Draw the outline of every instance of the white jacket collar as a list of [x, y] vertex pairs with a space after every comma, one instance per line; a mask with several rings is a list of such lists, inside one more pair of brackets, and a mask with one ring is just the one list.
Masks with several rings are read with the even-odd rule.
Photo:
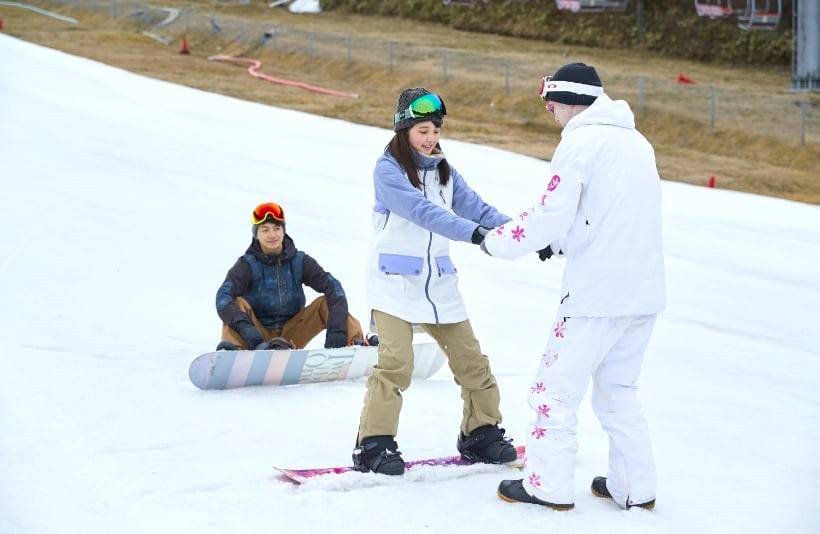
[[434, 154], [427, 155], [412, 149], [415, 160], [420, 168], [430, 170], [436, 167], [445, 157], [443, 153], [439, 151], [432, 153]]
[[572, 131], [578, 128], [589, 125], [608, 125], [631, 129], [635, 128], [634, 116], [627, 102], [623, 100], [614, 101], [605, 94], [602, 94], [585, 110], [572, 118], [563, 129], [561, 133], [562, 138]]

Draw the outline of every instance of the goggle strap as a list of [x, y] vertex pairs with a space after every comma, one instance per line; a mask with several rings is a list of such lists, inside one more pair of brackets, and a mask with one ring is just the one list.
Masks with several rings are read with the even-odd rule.
[[567, 81], [556, 81], [545, 77], [542, 82], [541, 98], [546, 98], [548, 92], [567, 92], [582, 95], [598, 97], [605, 93], [602, 87]]
[[[270, 217], [274, 221], [280, 223], [284, 223], [284, 211], [279, 205], [274, 203], [273, 205], [266, 205], [264, 204], [257, 207], [252, 213], [252, 222], [255, 226], [263, 223]], [[257, 216], [257, 211], [260, 211], [260, 207], [262, 212], [262, 217]], [[279, 215], [277, 217], [277, 211]]]
[[274, 222], [281, 225], [286, 222], [282, 219], [276, 218], [273, 213], [268, 212], [264, 216], [260, 221], [254, 214], [252, 221], [254, 225], [260, 225], [264, 223], [269, 221]]
[[394, 115], [394, 124], [398, 124], [401, 121], [408, 118], [414, 118], [417, 116], [413, 113], [412, 109], [409, 108], [400, 112], [399, 112]]

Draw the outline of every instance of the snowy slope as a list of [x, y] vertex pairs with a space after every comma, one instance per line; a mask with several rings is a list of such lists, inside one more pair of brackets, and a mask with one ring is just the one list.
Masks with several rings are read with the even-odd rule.
[[[438, 469], [373, 487], [370, 475], [298, 488], [277, 481], [272, 464], [294, 467], [348, 464], [365, 386], [360, 382], [203, 392], [188, 383], [187, 366], [194, 356], [216, 346], [220, 324], [214, 310], [214, 295], [226, 272], [250, 241], [249, 210], [258, 202], [272, 198], [286, 206], [291, 236], [345, 284], [353, 313], [365, 319], [364, 260], [368, 242], [372, 166], [391, 132], [259, 105], [152, 80], [0, 35], [0, 315], [0, 533], [365, 532], [386, 529], [395, 534], [426, 532], [819, 532], [817, 444], [820, 440], [820, 327], [820, 207], [675, 183], [664, 183], [665, 232], [670, 306], [659, 320], [644, 371], [642, 396], [652, 431], [659, 472], [658, 509], [624, 512], [588, 493], [589, 480], [606, 468], [606, 441], [586, 401], [580, 418], [576, 511], [563, 513], [503, 503], [494, 496], [498, 481], [516, 474], [492, 469], [466, 476]], [[500, 381], [506, 429], [521, 443], [529, 416], [524, 397], [556, 306], [562, 265], [530, 258], [511, 263], [492, 260], [467, 244], [455, 244], [453, 253], [474, 327]], [[449, 158], [477, 191], [508, 214], [526, 207], [543, 185], [549, 164], [498, 150], [444, 140]], [[398, 440], [407, 459], [453, 454], [460, 413], [458, 390], [446, 370], [408, 390]]]

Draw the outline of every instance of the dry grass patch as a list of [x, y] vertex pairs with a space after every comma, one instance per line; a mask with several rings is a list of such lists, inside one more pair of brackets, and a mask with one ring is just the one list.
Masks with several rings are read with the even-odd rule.
[[[188, 32], [191, 56], [179, 56], [177, 40], [168, 48], [139, 33], [143, 28], [133, 22], [109, 20], [106, 14], [60, 8], [42, 2], [41, 7], [79, 18], [82, 24], [73, 26], [25, 11], [0, 7], [9, 34], [159, 79], [239, 98], [389, 128], [396, 95], [405, 87], [424, 85], [445, 95], [450, 113], [445, 136], [490, 145], [546, 159], [550, 158], [560, 133], [534, 95], [539, 69], [564, 63], [567, 57], [581, 57], [599, 67], [611, 94], [634, 101], [634, 87], [624, 74], [646, 76], [649, 83], [660, 83], [681, 70], [703, 82], [720, 80], [722, 89], [745, 92], [742, 102], [728, 104], [765, 108], [768, 95], [781, 95], [788, 83], [788, 73], [740, 68], [736, 69], [660, 58], [634, 52], [572, 48], [513, 38], [472, 34], [410, 21], [326, 13], [319, 16], [298, 16], [257, 6], [218, 6], [196, 1], [204, 14], [217, 13], [219, 17], [242, 17], [256, 23], [294, 27], [337, 34], [407, 42], [430, 43], [468, 52], [488, 53], [531, 65], [529, 74], [513, 76], [511, 95], [506, 95], [495, 71], [459, 69], [445, 84], [439, 75], [439, 56], [399, 64], [391, 73], [383, 63], [333, 57], [320, 47], [338, 45], [317, 43], [318, 57], [309, 57], [305, 51], [288, 52], [254, 43], [232, 41], [207, 32]], [[653, 142], [663, 178], [704, 185], [710, 175], [718, 176], [718, 186], [820, 204], [820, 144], [814, 141], [804, 148], [775, 131], [779, 118], [773, 115], [771, 135], [744, 112], [720, 123], [715, 131], [686, 103], [670, 94], [656, 94], [637, 118], [640, 130]], [[244, 66], [207, 61], [215, 53], [259, 58], [266, 73], [361, 94], [358, 100], [324, 96], [260, 81], [246, 74]], [[180, 37], [170, 27], [163, 32], [168, 37]], [[162, 5], [191, 6], [173, 1]]]

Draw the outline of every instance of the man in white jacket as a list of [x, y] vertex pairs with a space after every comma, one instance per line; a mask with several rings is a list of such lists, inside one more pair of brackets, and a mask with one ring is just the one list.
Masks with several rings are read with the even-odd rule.
[[527, 461], [524, 480], [502, 480], [497, 493], [505, 501], [537, 504], [564, 511], [574, 507], [574, 465], [576, 450], [577, 409], [593, 377], [593, 409], [609, 437], [609, 464], [607, 477], [596, 477], [591, 485], [594, 495], [613, 499], [621, 508], [640, 507], [651, 510], [655, 502], [655, 473], [648, 428], [637, 397], [637, 384], [644, 354], [658, 312], [666, 306], [661, 230], [660, 184], [652, 146], [635, 128], [633, 115], [626, 101], [613, 101], [606, 95], [595, 69], [582, 63], [572, 63], [544, 79], [541, 95], [548, 109], [563, 128], [544, 191], [533, 206], [508, 223], [490, 231], [482, 246], [489, 255], [510, 260], [538, 250], [543, 259], [553, 252], [567, 259], [557, 316], [547, 330], [550, 338], [527, 399], [536, 416], [528, 432]]

